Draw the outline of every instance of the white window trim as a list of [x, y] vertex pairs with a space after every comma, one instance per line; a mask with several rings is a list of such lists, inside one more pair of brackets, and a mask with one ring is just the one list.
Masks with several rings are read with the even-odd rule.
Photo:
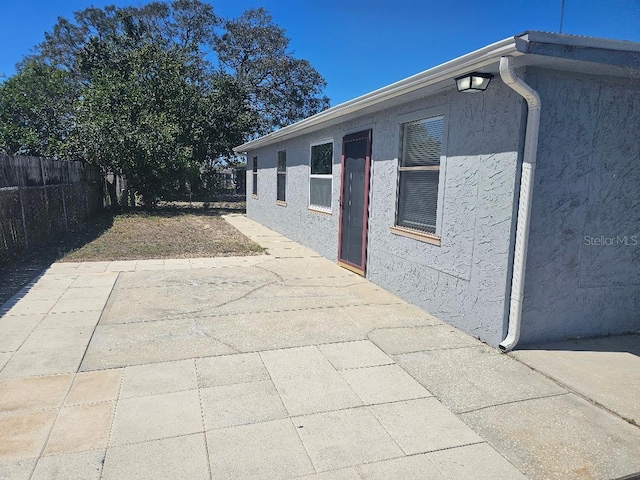
[[[308, 209], [331, 214], [333, 210], [333, 178], [334, 170], [333, 166], [335, 157], [335, 146], [333, 138], [328, 138], [311, 143], [309, 149], [309, 171], [308, 194]], [[312, 149], [314, 146], [328, 144], [328, 142], [332, 144], [331, 174], [311, 174], [311, 161]], [[329, 207], [311, 204], [311, 178], [327, 178], [331, 179], [331, 203]]]
[[[398, 149], [396, 181], [397, 181], [394, 211], [394, 223], [393, 228], [411, 231], [426, 237], [434, 236], [439, 240], [442, 235], [442, 230], [447, 164], [447, 156], [449, 125], [449, 105], [420, 110], [397, 116], [397, 141]], [[402, 152], [402, 147], [401, 138], [403, 126], [406, 123], [439, 116], [443, 116], [443, 135], [440, 158], [440, 163], [438, 187], [438, 196], [436, 210], [436, 230], [435, 234], [431, 234], [415, 229], [411, 229], [397, 225], [397, 220], [399, 196], [400, 171], [400, 167]]]

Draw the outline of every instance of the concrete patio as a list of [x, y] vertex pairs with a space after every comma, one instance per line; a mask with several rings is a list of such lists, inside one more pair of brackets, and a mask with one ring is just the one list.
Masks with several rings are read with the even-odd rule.
[[1, 309], [0, 327], [0, 479], [291, 479], [427, 479], [620, 478], [640, 471], [640, 428], [621, 418], [636, 419], [637, 403], [624, 407], [640, 382], [638, 371], [623, 371], [624, 381], [612, 381], [613, 394], [595, 393], [578, 373], [566, 374], [555, 361], [542, 356], [523, 351], [515, 355], [536, 368], [504, 355], [284, 237], [239, 215], [226, 219], [267, 250], [270, 255], [225, 258], [55, 264]]

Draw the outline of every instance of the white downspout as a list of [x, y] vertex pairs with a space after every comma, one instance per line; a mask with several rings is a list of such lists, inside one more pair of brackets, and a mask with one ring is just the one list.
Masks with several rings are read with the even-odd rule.
[[526, 100], [528, 107], [527, 123], [526, 127], [517, 219], [515, 246], [511, 287], [508, 330], [506, 338], [499, 344], [499, 348], [505, 352], [511, 351], [516, 345], [520, 336], [525, 273], [527, 254], [533, 187], [537, 150], [541, 102], [538, 93], [517, 76], [510, 62], [511, 57], [503, 56], [500, 61], [500, 74], [503, 81]]

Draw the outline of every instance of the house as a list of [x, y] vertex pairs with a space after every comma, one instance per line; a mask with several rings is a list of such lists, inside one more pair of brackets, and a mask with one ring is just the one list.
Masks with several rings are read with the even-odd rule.
[[247, 216], [308, 247], [459, 328], [505, 351], [521, 344], [640, 331], [640, 43], [529, 31], [493, 44], [327, 110], [235, 148], [247, 157]]

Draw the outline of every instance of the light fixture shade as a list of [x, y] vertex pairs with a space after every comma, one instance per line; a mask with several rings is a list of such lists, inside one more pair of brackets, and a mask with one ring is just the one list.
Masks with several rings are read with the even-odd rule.
[[490, 81], [493, 77], [493, 74], [479, 73], [475, 72], [459, 77], [455, 78], [458, 91], [468, 93], [475, 93], [483, 91], [488, 87]]

